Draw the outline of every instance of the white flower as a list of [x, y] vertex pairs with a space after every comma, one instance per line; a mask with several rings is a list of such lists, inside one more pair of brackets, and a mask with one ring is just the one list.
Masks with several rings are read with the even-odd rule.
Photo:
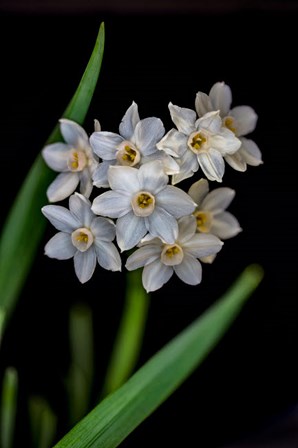
[[202, 267], [198, 258], [209, 256], [219, 252], [223, 244], [216, 236], [209, 234], [200, 234], [196, 232], [196, 221], [193, 215], [183, 217], [178, 220], [179, 231], [175, 242], [171, 244], [167, 244], [163, 242], [158, 238], [150, 239], [146, 238], [140, 243], [139, 248], [131, 255], [127, 258], [126, 267], [130, 271], [144, 266], [142, 277], [143, 285], [147, 292], [154, 291], [162, 287], [172, 276], [174, 272], [184, 282], [190, 285], [196, 285], [201, 282], [202, 274]]
[[115, 237], [115, 225], [111, 220], [101, 217], [97, 217], [91, 210], [91, 204], [89, 200], [79, 193], [76, 193], [69, 198], [69, 210], [64, 207], [56, 205], [47, 205], [42, 208], [42, 212], [59, 231], [56, 235], [49, 240], [45, 247], [45, 254], [51, 258], [55, 258], [61, 260], [65, 260], [74, 257], [74, 266], [76, 274], [81, 283], [87, 282], [92, 276], [96, 266], [96, 262], [105, 269], [115, 271], [121, 271], [121, 259], [118, 251], [112, 242]]
[[200, 167], [208, 179], [221, 182], [224, 174], [225, 166], [223, 157], [229, 154], [232, 154], [239, 149], [241, 143], [235, 136], [233, 132], [222, 126], [222, 122], [218, 111], [211, 112], [206, 114], [201, 118], [197, 119], [196, 112], [190, 109], [178, 107], [169, 102], [169, 108], [172, 119], [178, 130], [174, 129], [170, 130], [157, 145], [158, 148], [166, 152], [170, 155], [178, 157], [177, 161], [180, 167], [179, 173], [172, 176], [172, 183], [175, 184], [183, 180], [192, 176]]
[[98, 187], [109, 187], [108, 176], [108, 168], [113, 165], [120, 165], [125, 166], [138, 167], [142, 164], [158, 159], [162, 160], [166, 174], [172, 174], [179, 171], [179, 167], [174, 159], [165, 153], [158, 151], [156, 144], [162, 137], [165, 131], [162, 121], [159, 118], [151, 117], [140, 120], [138, 112], [138, 106], [134, 101], [126, 112], [119, 127], [119, 134], [99, 130], [95, 130], [90, 137], [90, 143], [93, 150], [102, 160], [94, 173], [93, 177], [94, 185]]
[[190, 214], [194, 211], [196, 205], [189, 195], [177, 187], [167, 185], [168, 177], [164, 172], [162, 162], [157, 160], [143, 165], [138, 169], [127, 166], [110, 166], [108, 174], [108, 179], [112, 190], [103, 193], [93, 200], [92, 209], [94, 213], [112, 218], [118, 218], [116, 224], [116, 239], [121, 251], [130, 249], [137, 245], [147, 232], [154, 236], [159, 237], [169, 244], [173, 244], [178, 235], [178, 226], [176, 218]]
[[45, 161], [50, 168], [60, 173], [47, 189], [47, 197], [50, 202], [56, 202], [64, 199], [71, 195], [80, 183], [80, 191], [85, 197], [89, 197], [93, 189], [92, 174], [98, 164], [97, 157], [94, 157], [92, 150], [89, 144], [88, 137], [84, 129], [78, 124], [73, 121], [66, 119], [59, 119], [61, 133], [66, 143], [59, 142], [45, 146], [42, 151], [42, 155]]
[[263, 163], [260, 150], [253, 140], [251, 140], [243, 137], [255, 130], [258, 116], [252, 107], [244, 105], [235, 107], [231, 109], [232, 95], [230, 87], [223, 82], [217, 82], [212, 87], [208, 95], [202, 92], [198, 92], [196, 96], [195, 106], [199, 117], [209, 112], [219, 109], [222, 120], [224, 126], [232, 131], [241, 140], [241, 145], [238, 151], [233, 154], [227, 154], [225, 157], [226, 162], [234, 169], [240, 171], [246, 171], [247, 165], [257, 166]]

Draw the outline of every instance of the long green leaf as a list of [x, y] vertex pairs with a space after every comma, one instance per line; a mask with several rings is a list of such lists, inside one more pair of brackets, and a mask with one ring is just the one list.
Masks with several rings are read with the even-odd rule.
[[[13, 204], [4, 226], [0, 240], [0, 314], [5, 315], [6, 321], [10, 316], [16, 303], [17, 299], [31, 266], [46, 224], [46, 220], [42, 215], [40, 209], [47, 202], [46, 190], [50, 182], [56, 174], [48, 168], [39, 153]], [[82, 124], [88, 111], [99, 76], [104, 50], [104, 23], [101, 23], [94, 48], [81, 80], [74, 95], [62, 116]], [[46, 142], [46, 144], [60, 140], [60, 132], [57, 124]]]
[[146, 418], [163, 402], [167, 399], [207, 356], [224, 334], [238, 314], [246, 300], [258, 285], [264, 273], [259, 265], [252, 265], [247, 267], [226, 294], [212, 306], [200, 317], [171, 341], [154, 356], [121, 387], [106, 398], [95, 408], [55, 445], [55, 448], [87, 448], [91, 447], [112, 448], [117, 446]]

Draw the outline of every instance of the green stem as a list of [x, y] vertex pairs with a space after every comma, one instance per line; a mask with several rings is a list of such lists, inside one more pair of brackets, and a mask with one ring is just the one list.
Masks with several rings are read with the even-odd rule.
[[126, 281], [126, 288], [125, 303], [123, 313], [118, 331], [115, 340], [110, 361], [108, 366], [103, 388], [103, 397], [117, 389], [129, 378], [136, 365], [142, 344], [149, 303], [149, 296], [143, 288], [141, 276], [143, 270], [139, 269], [131, 272], [127, 272]]

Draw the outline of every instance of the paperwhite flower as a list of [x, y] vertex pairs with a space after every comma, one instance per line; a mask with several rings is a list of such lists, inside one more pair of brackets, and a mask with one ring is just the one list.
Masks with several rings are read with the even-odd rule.
[[217, 82], [212, 87], [208, 95], [202, 92], [198, 92], [196, 96], [195, 107], [199, 116], [203, 116], [208, 112], [219, 110], [222, 121], [224, 126], [234, 132], [241, 142], [240, 148], [233, 154], [227, 154], [225, 157], [226, 162], [234, 169], [240, 171], [246, 171], [247, 165], [257, 166], [262, 164], [262, 155], [260, 150], [254, 141], [243, 137], [255, 130], [258, 116], [252, 107], [244, 105], [235, 107], [231, 109], [232, 95], [230, 87], [223, 82]]
[[144, 266], [142, 277], [143, 285], [147, 292], [154, 291], [162, 287], [172, 276], [174, 272], [184, 282], [190, 285], [196, 285], [201, 282], [202, 274], [202, 267], [198, 258], [209, 256], [219, 252], [223, 244], [216, 236], [209, 234], [200, 234], [196, 232], [196, 221], [193, 215], [183, 217], [178, 220], [178, 224], [179, 228], [177, 237], [174, 243], [170, 244], [166, 244], [158, 238], [150, 239], [145, 239], [139, 244], [139, 248], [131, 255], [127, 258], [126, 267], [130, 271]]
[[86, 132], [81, 126], [73, 121], [66, 119], [59, 119], [61, 133], [66, 143], [59, 142], [45, 146], [42, 151], [42, 155], [45, 161], [50, 168], [60, 173], [47, 189], [47, 197], [50, 202], [56, 202], [64, 199], [71, 195], [80, 183], [80, 191], [85, 197], [89, 197], [93, 189], [92, 174], [98, 164], [97, 158], [93, 155]]
[[91, 210], [91, 204], [89, 200], [79, 193], [76, 193], [69, 198], [69, 210], [64, 207], [56, 205], [47, 205], [42, 208], [42, 212], [59, 231], [58, 233], [51, 238], [45, 247], [45, 254], [51, 258], [55, 258], [61, 260], [65, 260], [74, 257], [74, 266], [76, 274], [81, 283], [87, 282], [92, 276], [96, 266], [96, 262], [105, 269], [115, 271], [121, 271], [121, 259], [118, 251], [116, 247], [112, 242], [115, 237], [115, 225], [111, 220], [101, 217], [97, 217]]
[[90, 137], [90, 143], [93, 150], [102, 160], [94, 173], [93, 177], [94, 185], [98, 187], [109, 187], [108, 176], [108, 168], [113, 165], [129, 166], [137, 168], [142, 164], [158, 159], [162, 160], [166, 174], [172, 174], [179, 171], [179, 167], [173, 158], [165, 153], [158, 151], [156, 144], [162, 137], [165, 131], [162, 121], [159, 118], [151, 117], [140, 120], [137, 103], [133, 102], [126, 112], [119, 127], [119, 134], [99, 130], [95, 130]]
[[118, 218], [116, 224], [116, 239], [121, 251], [130, 249], [137, 245], [147, 232], [154, 236], [159, 237], [169, 244], [173, 244], [178, 234], [178, 226], [176, 218], [190, 214], [194, 211], [196, 205], [187, 193], [176, 187], [168, 185], [168, 177], [164, 172], [162, 162], [158, 160], [143, 165], [138, 169], [127, 166], [110, 166], [108, 174], [108, 179], [112, 190], [103, 193], [93, 200], [92, 209], [94, 213], [112, 218]]
[[197, 119], [196, 112], [190, 109], [178, 107], [169, 102], [169, 108], [172, 119], [178, 130], [174, 129], [170, 130], [157, 145], [158, 148], [175, 157], [178, 157], [177, 161], [180, 167], [179, 173], [172, 176], [172, 184], [176, 184], [184, 179], [191, 177], [200, 167], [208, 179], [221, 182], [224, 174], [225, 166], [223, 157], [229, 154], [232, 154], [238, 150], [241, 144], [233, 132], [222, 126], [222, 121], [217, 110], [206, 114], [202, 118]]

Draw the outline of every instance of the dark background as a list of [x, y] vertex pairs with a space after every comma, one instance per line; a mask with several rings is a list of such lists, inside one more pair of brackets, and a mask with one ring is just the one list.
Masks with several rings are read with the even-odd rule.
[[[133, 100], [138, 104], [141, 118], [159, 116], [168, 131], [172, 126], [167, 107], [169, 102], [194, 109], [195, 93], [200, 90], [207, 93], [214, 82], [225, 81], [233, 90], [233, 106], [247, 104], [255, 109], [259, 117], [256, 130], [251, 136], [262, 150], [264, 165], [239, 173], [227, 166], [223, 184], [237, 190], [229, 210], [239, 219], [243, 232], [226, 243], [213, 265], [204, 265], [202, 284], [192, 288], [174, 277], [160, 290], [152, 294], [148, 319], [139, 366], [212, 304], [248, 264], [256, 262], [264, 267], [265, 278], [228, 332], [209, 357], [173, 395], [123, 442], [122, 447], [150, 447], [155, 444], [210, 448], [279, 446], [285, 448], [298, 446], [296, 409], [297, 403], [297, 246], [296, 229], [297, 145], [296, 141], [297, 105], [295, 65], [297, 61], [297, 10], [295, 2], [210, 2], [206, 5], [192, 2], [167, 4], [152, 2], [148, 8], [128, 2], [127, 8], [112, 1], [109, 5], [73, 3], [73, 9], [65, 2], [44, 2], [39, 9], [36, 3], [3, 2], [0, 8], [1, 76], [1, 165], [0, 188], [2, 223], [27, 172], [75, 90], [91, 53], [100, 23], [105, 21], [106, 43], [101, 75], [84, 126], [88, 133], [92, 132], [94, 118], [98, 118], [104, 130], [117, 132], [120, 120]], [[17, 367], [20, 380], [19, 408], [16, 446], [30, 446], [27, 410], [28, 397], [36, 393], [46, 398], [59, 418], [57, 440], [65, 434], [67, 406], [63, 378], [69, 366], [68, 319], [71, 306], [81, 302], [88, 304], [93, 312], [96, 375], [93, 406], [96, 401], [116, 329], [121, 315], [125, 285], [124, 274], [103, 271], [98, 267], [90, 282], [81, 286], [75, 276], [71, 261], [50, 260], [43, 255], [43, 247], [56, 230], [48, 225], [33, 266], [3, 340], [1, 349], [0, 376], [8, 364]], [[277, 431], [284, 418], [290, 428], [257, 442], [265, 429]]]

